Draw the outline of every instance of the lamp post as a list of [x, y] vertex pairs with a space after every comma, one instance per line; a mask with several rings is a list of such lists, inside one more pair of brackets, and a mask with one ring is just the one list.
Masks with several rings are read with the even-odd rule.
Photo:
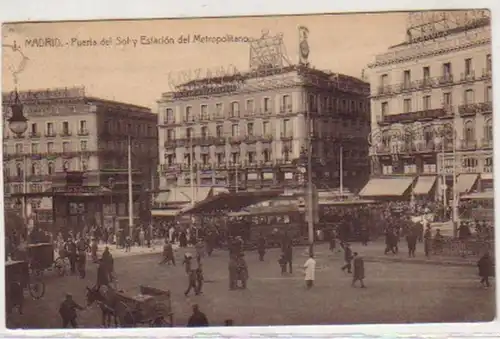
[[[395, 128], [391, 126], [387, 128], [377, 129], [373, 130], [368, 136], [368, 142], [371, 149], [372, 163], [374, 165], [378, 150], [382, 147], [389, 146], [393, 157], [398, 157], [405, 146], [409, 146], [407, 150], [411, 152], [413, 146], [416, 146], [420, 139], [415, 140], [414, 135], [419, 135], [430, 126], [434, 135], [434, 150], [439, 150], [441, 155], [441, 176], [443, 183], [441, 188], [443, 189], [443, 203], [447, 201], [446, 192], [446, 175], [444, 167], [446, 152], [446, 142], [451, 139], [453, 164], [452, 177], [452, 219], [454, 236], [457, 236], [458, 208], [458, 192], [456, 191], [457, 173], [456, 140], [457, 136], [453, 123], [446, 123], [436, 124], [432, 122], [423, 124], [416, 128]], [[410, 140], [415, 142], [415, 145], [408, 145]]]

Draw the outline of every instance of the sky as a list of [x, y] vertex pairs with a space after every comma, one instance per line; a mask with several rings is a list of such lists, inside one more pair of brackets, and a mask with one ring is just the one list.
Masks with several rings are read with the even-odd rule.
[[[292, 63], [298, 63], [298, 26], [306, 26], [309, 30], [310, 64], [316, 68], [361, 77], [362, 69], [373, 60], [376, 54], [385, 52], [389, 46], [405, 41], [407, 13], [379, 13], [374, 14], [313, 15], [303, 16], [279, 16], [236, 18], [187, 19], [62, 22], [8, 24], [2, 27], [3, 44], [16, 44], [28, 59], [22, 71], [18, 75], [17, 85], [19, 90], [29, 90], [62, 87], [85, 86], [86, 92], [92, 96], [146, 106], [156, 112], [156, 102], [162, 93], [172, 91], [172, 83], [169, 79], [179, 80], [180, 76], [190, 70], [193, 76], [200, 67], [203, 75], [207, 69], [220, 69], [244, 71], [249, 69], [250, 46], [248, 42], [216, 43], [193, 41], [196, 34], [218, 37], [229, 35], [259, 39], [264, 29], [271, 35], [282, 33], [288, 59]], [[10, 91], [15, 87], [11, 69], [17, 69], [22, 55], [4, 47], [2, 58], [2, 91]], [[174, 44], [140, 44], [141, 36], [170, 37], [174, 39]], [[57, 47], [37, 47], [33, 41], [48, 38], [61, 44]], [[181, 37], [191, 36], [191, 43], [178, 43]], [[92, 40], [98, 45], [90, 46], [78, 42]]]

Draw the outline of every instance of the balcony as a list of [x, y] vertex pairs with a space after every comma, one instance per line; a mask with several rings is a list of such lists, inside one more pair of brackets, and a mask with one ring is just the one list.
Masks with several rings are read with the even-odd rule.
[[391, 95], [393, 92], [393, 86], [389, 85], [382, 85], [384, 86], [379, 86], [377, 89], [377, 95], [382, 96], [387, 95]]
[[172, 125], [176, 124], [176, 123], [175, 119], [171, 119], [171, 118], [169, 119], [164, 119], [163, 122], [164, 125]]
[[226, 143], [226, 138], [220, 135], [218, 136], [213, 137], [213, 144], [216, 145], [225, 145]]
[[192, 141], [193, 145], [208, 146], [212, 145], [214, 141], [213, 139], [214, 138], [207, 135], [195, 138], [192, 139]]
[[492, 77], [492, 72], [491, 68], [484, 68], [482, 71], [482, 75], [481, 79], [485, 80], [487, 79], [491, 79]]
[[478, 113], [482, 113], [486, 107], [488, 106], [483, 104], [477, 103], [473, 103], [475, 104], [468, 104], [460, 105], [459, 108], [459, 114], [462, 116], [466, 116], [475, 115]]
[[236, 111], [229, 111], [227, 117], [231, 120], [240, 119], [240, 111], [238, 110], [234, 110]]
[[280, 113], [291, 113], [292, 111], [292, 105], [290, 104], [286, 104], [288, 105], [284, 105], [280, 106]]
[[242, 137], [240, 136], [231, 136], [229, 140], [230, 143], [233, 144], [237, 144], [242, 142]]
[[284, 132], [286, 133], [281, 133], [280, 137], [282, 141], [291, 140], [293, 139], [293, 135], [290, 133], [288, 133]]
[[175, 148], [176, 146], [176, 140], [172, 138], [173, 139], [167, 139], [164, 143], [164, 148]]
[[273, 138], [273, 135], [268, 133], [268, 134], [261, 135], [259, 138], [262, 142], [272, 142]]
[[56, 133], [52, 131], [48, 131], [45, 133], [45, 137], [56, 137]]
[[65, 132], [64, 130], [61, 134], [62, 137], [68, 137], [72, 135], [72, 133], [70, 131], [66, 130]]
[[441, 108], [436, 109], [431, 109], [425, 110], [406, 113], [391, 115], [382, 117], [377, 120], [378, 124], [387, 124], [407, 122], [423, 121], [428, 120], [432, 120], [440, 118], [452, 117], [453, 116], [449, 109]]
[[184, 117], [183, 122], [184, 123], [188, 124], [195, 123], [195, 119], [196, 121], [195, 117]]
[[260, 138], [259, 136], [253, 135], [247, 135], [245, 138], [245, 143], [248, 144], [256, 143]]
[[492, 103], [490, 100], [489, 102], [485, 102], [477, 104], [480, 106], [479, 110], [481, 114], [491, 114], [492, 112]]
[[438, 81], [439, 85], [443, 86], [452, 85], [454, 81], [453, 79], [453, 75], [450, 74], [446, 74], [438, 78]]
[[30, 132], [29, 134], [29, 138], [35, 139], [36, 138], [40, 138], [41, 136], [42, 135], [38, 132]]
[[475, 73], [473, 70], [468, 72], [462, 73], [461, 74], [461, 82], [472, 82], [476, 80]]
[[199, 120], [203, 122], [207, 122], [211, 120], [210, 117], [211, 116], [207, 113], [203, 114], [202, 115], [201, 113], [200, 118]]
[[217, 112], [216, 114], [215, 112], [214, 119], [214, 120], [218, 121], [219, 120], [225, 120], [226, 118], [222, 112]]
[[491, 139], [482, 139], [481, 142], [481, 148], [484, 149], [492, 149], [493, 147], [493, 140]]
[[477, 148], [477, 141], [475, 140], [467, 140], [462, 139], [460, 142], [459, 149], [462, 150], [476, 150]]
[[417, 80], [416, 83], [416, 87], [419, 89], [427, 89], [439, 86], [439, 82], [438, 78], [424, 77], [424, 79], [422, 80]]

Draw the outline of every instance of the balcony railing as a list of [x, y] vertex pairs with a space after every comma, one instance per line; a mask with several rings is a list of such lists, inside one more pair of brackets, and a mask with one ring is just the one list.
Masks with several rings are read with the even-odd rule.
[[286, 104], [288, 105], [284, 105], [280, 106], [280, 113], [287, 113], [292, 112], [292, 104]]
[[70, 136], [73, 134], [69, 131], [63, 131], [61, 134], [61, 136], [66, 137]]
[[485, 103], [480, 103], [466, 104], [459, 106], [459, 114], [462, 115], [474, 115], [480, 113], [487, 113], [492, 112], [492, 103], [490, 102], [483, 102]]
[[280, 138], [281, 136], [281, 140], [291, 140], [293, 139], [293, 135], [290, 133], [281, 133]]
[[56, 137], [56, 133], [52, 131], [48, 132], [45, 132], [45, 137]]
[[493, 140], [491, 139], [482, 139], [481, 142], [481, 148], [489, 149], [493, 148]]
[[424, 79], [411, 81], [404, 81], [406, 82], [396, 84], [379, 86], [376, 91], [376, 95], [380, 96], [396, 94], [429, 88], [433, 88], [448, 85], [453, 83], [453, 77], [451, 74], [438, 77], [425, 77]]
[[230, 119], [239, 118], [240, 118], [240, 111], [238, 110], [234, 110], [236, 111], [230, 111], [228, 112], [228, 116]]
[[273, 135], [271, 134], [265, 134], [261, 136], [260, 135], [260, 140], [263, 142], [271, 142], [273, 139]]
[[462, 150], [473, 150], [477, 149], [477, 141], [475, 140], [467, 140], [461, 139], [463, 140], [460, 140], [459, 148]]
[[86, 129], [79, 129], [77, 134], [80, 136], [87, 136], [89, 135], [89, 131]]
[[473, 70], [465, 73], [461, 73], [461, 81], [464, 82], [468, 82], [475, 81], [476, 77], [475, 78], [475, 73]]
[[391, 115], [382, 117], [378, 121], [379, 124], [386, 124], [397, 123], [405, 121], [411, 122], [415, 121], [426, 120], [430, 120], [440, 118], [451, 117], [453, 116], [448, 107], [446, 108], [442, 108], [425, 110], [406, 113], [398, 114]]
[[169, 118], [171, 119], [166, 118], [168, 119], [164, 119], [163, 122], [164, 125], [171, 125], [176, 124], [176, 123], [175, 119]]
[[230, 143], [233, 144], [241, 143], [242, 139], [242, 137], [240, 136], [231, 136], [229, 139]]
[[482, 79], [491, 79], [492, 77], [492, 72], [491, 68], [484, 68], [482, 71]]
[[441, 85], [449, 85], [453, 84], [454, 81], [453, 76], [452, 74], [446, 74], [438, 78], [438, 83]]
[[30, 132], [29, 135], [30, 138], [40, 138], [41, 136], [42, 135], [38, 132]]

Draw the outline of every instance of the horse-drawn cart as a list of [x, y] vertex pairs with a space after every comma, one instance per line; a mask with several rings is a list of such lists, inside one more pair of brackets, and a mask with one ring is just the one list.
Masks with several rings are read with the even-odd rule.
[[69, 261], [62, 257], [54, 258], [54, 248], [53, 244], [49, 243], [39, 243], [37, 244], [31, 244], [27, 246], [27, 253], [30, 269], [37, 275], [42, 275], [45, 270], [53, 270], [57, 271], [59, 275], [63, 276], [67, 270], [67, 266], [69, 266]]
[[140, 294], [133, 296], [129, 296], [122, 292], [115, 292], [119, 302], [119, 310], [117, 310], [119, 318], [123, 319], [128, 326], [135, 327], [141, 325], [145, 325], [151, 327], [160, 327], [173, 326], [173, 315], [171, 301], [170, 291], [161, 290], [151, 287], [140, 285]]
[[6, 303], [6, 309], [7, 313], [10, 313], [14, 307], [18, 306], [21, 313], [22, 311], [24, 300], [24, 290], [27, 288], [33, 299], [38, 299], [42, 298], [45, 292], [45, 285], [39, 276], [30, 276], [29, 263], [25, 261], [5, 261]]

